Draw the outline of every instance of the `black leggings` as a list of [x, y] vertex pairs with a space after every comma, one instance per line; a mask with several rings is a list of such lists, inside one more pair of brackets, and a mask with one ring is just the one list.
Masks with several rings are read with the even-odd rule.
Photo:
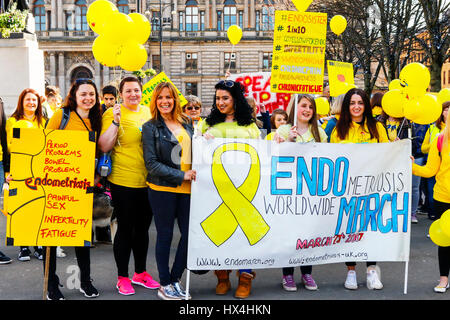
[[[312, 266], [300, 266], [300, 268], [302, 275], [309, 274], [313, 273], [312, 272]], [[289, 275], [293, 275], [294, 273], [294, 267], [284, 267], [286, 268], [282, 268], [283, 274], [283, 276]]]
[[128, 268], [131, 252], [133, 252], [135, 267], [135, 272], [139, 274], [146, 271], [146, 264], [149, 241], [148, 231], [152, 220], [153, 215], [148, 201], [147, 192], [147, 188], [132, 188], [116, 185], [111, 182], [111, 193], [114, 209], [114, 213], [117, 219], [117, 231], [114, 240], [113, 248], [115, 260], [118, 270], [118, 276], [128, 277]]
[[[440, 276], [447, 277], [449, 276], [450, 264], [450, 246], [448, 247], [443, 247], [439, 246], [438, 249], [438, 256]], [[446, 203], [438, 201], [435, 198], [433, 203], [435, 214], [436, 212], [436, 219], [439, 219], [444, 212], [450, 209], [450, 203]]]
[[[90, 247], [75, 247], [75, 252], [77, 260], [78, 265], [80, 269], [80, 281], [83, 283], [91, 281], [90, 274]], [[54, 284], [59, 284], [59, 279], [56, 274], [56, 247], [50, 247], [49, 268], [49, 272], [48, 283], [49, 285]], [[46, 255], [47, 247], [43, 247], [43, 254], [44, 276], [45, 274], [45, 269]]]

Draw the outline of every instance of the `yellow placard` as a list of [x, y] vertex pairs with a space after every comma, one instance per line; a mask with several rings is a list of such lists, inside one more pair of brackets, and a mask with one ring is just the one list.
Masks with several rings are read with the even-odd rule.
[[[148, 106], [150, 105], [151, 96], [154, 89], [159, 83], [164, 82], [169, 82], [173, 84], [172, 82], [164, 72], [161, 72], [154, 77], [145, 84], [143, 86], [142, 97], [141, 104]], [[174, 85], [176, 89], [180, 99], [180, 105], [183, 106], [187, 104], [187, 100], [185, 98], [175, 85]]]
[[327, 60], [327, 65], [329, 81], [330, 91], [330, 96], [335, 97], [346, 93], [350, 88], [354, 86], [354, 76], [353, 65], [350, 63], [341, 62], [337, 61], [333, 61]]
[[11, 173], [13, 180], [9, 183], [7, 214], [6, 244], [16, 246], [90, 246], [92, 229], [93, 190], [95, 166], [95, 133], [86, 131], [52, 130], [14, 128], [11, 150]]
[[327, 19], [327, 13], [318, 13], [287, 11], [276, 11], [275, 16], [274, 43], [272, 59], [272, 67], [271, 92], [299, 93], [318, 94], [322, 93], [323, 89], [323, 81], [326, 43]]

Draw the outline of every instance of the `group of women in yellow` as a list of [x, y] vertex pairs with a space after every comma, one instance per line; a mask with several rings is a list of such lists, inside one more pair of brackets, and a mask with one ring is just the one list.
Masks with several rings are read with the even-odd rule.
[[[195, 182], [197, 172], [191, 168], [192, 140], [198, 134], [208, 139], [223, 138], [261, 139], [261, 125], [256, 119], [254, 109], [244, 95], [245, 90], [240, 83], [229, 80], [219, 81], [215, 86], [215, 95], [211, 111], [205, 119], [200, 118], [201, 102], [197, 97], [187, 96], [188, 104], [182, 107], [175, 87], [170, 83], [161, 83], [154, 89], [149, 107], [141, 105], [142, 84], [136, 77], [126, 77], [120, 83], [118, 91], [122, 102], [109, 108], [102, 114], [98, 90], [94, 82], [89, 79], [78, 79], [73, 83], [61, 109], [56, 110], [47, 123], [43, 115], [39, 94], [31, 89], [24, 90], [20, 96], [17, 109], [6, 124], [9, 139], [15, 122], [28, 121], [37, 128], [59, 129], [63, 114], [63, 107], [71, 110], [70, 117], [65, 129], [95, 131], [97, 135], [97, 153], [111, 153], [112, 171], [108, 178], [118, 228], [113, 241], [113, 251], [117, 269], [116, 288], [121, 295], [135, 295], [133, 284], [156, 290], [159, 298], [166, 300], [191, 299], [179, 282], [187, 265], [187, 253], [191, 184]], [[393, 119], [386, 115], [384, 120], [390, 123], [389, 127], [375, 119], [368, 95], [362, 90], [355, 88], [334, 100], [335, 115], [320, 127], [314, 98], [308, 95], [297, 95], [297, 108], [290, 108], [289, 114], [282, 110], [274, 110], [270, 120], [272, 133], [265, 138], [281, 143], [350, 143], [384, 143], [398, 139], [404, 123], [403, 119]], [[413, 165], [413, 174], [425, 177], [436, 177], [434, 192], [435, 213], [439, 217], [445, 210], [450, 209], [450, 156], [448, 143], [450, 136], [450, 129], [444, 125], [448, 120], [448, 102], [443, 105], [443, 110], [438, 129], [434, 130], [430, 137], [428, 161], [425, 166]], [[91, 282], [89, 247], [77, 247], [75, 251], [80, 271], [81, 284], [80, 291], [87, 297], [95, 297], [100, 294]], [[48, 286], [48, 300], [64, 300], [56, 270], [56, 249], [51, 247]], [[157, 230], [155, 256], [159, 277], [159, 283], [147, 272], [146, 265], [149, 242], [148, 230], [153, 219]], [[439, 247], [438, 254], [441, 279], [434, 291], [445, 292], [448, 287], [448, 276], [450, 268], [450, 247]], [[252, 282], [257, 274], [253, 270], [237, 270], [238, 283], [234, 296], [243, 299], [250, 295]], [[230, 270], [216, 270], [217, 283], [216, 294], [225, 296], [231, 289]], [[376, 262], [367, 262], [367, 288], [372, 289], [383, 289]], [[282, 287], [288, 291], [297, 291], [297, 284], [294, 278], [294, 268], [282, 268]], [[301, 283], [308, 290], [317, 290], [318, 286], [312, 276], [312, 266], [301, 266]], [[345, 288], [354, 290], [358, 288], [354, 262], [347, 262], [347, 277], [344, 283]], [[172, 265], [168, 261], [176, 222], [181, 234]], [[130, 279], [129, 264], [131, 253], [134, 258], [134, 272]], [[278, 128], [287, 123], [291, 124], [290, 130], [283, 133]], [[437, 145], [438, 135], [443, 135], [442, 148]]]

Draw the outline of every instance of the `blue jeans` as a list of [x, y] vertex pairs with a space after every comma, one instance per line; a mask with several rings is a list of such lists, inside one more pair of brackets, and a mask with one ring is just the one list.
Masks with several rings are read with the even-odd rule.
[[[411, 214], [415, 216], [418, 207], [420, 196], [420, 185], [421, 177], [419, 176], [412, 175], [412, 179], [411, 202]], [[413, 161], [418, 165], [422, 165], [421, 166], [425, 163], [426, 159], [425, 157], [420, 157], [422, 158], [417, 158]]]

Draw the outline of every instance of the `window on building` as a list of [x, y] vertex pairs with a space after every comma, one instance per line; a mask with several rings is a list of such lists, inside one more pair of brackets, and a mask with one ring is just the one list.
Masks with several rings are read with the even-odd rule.
[[256, 31], [260, 31], [260, 25], [261, 17], [261, 13], [260, 11], [256, 11], [256, 19], [255, 23]]
[[274, 8], [272, 7], [263, 7], [262, 12], [262, 29], [263, 31], [272, 30], [274, 29]]
[[82, 31], [86, 31], [88, 30], [88, 26], [86, 17], [87, 9], [87, 1], [85, 0], [77, 0], [75, 3], [76, 6], [75, 11], [75, 30]]
[[46, 17], [48, 22], [47, 25], [48, 25], [48, 29], [52, 28], [51, 27], [51, 11], [47, 11], [47, 13]]
[[184, 14], [183, 12], [179, 12], [179, 31], [184, 31]]
[[263, 65], [262, 67], [264, 71], [270, 71], [272, 66], [272, 53], [263, 53]]
[[190, 6], [186, 7], [186, 31], [198, 31], [199, 29], [198, 16], [198, 7], [194, 6]]
[[222, 30], [222, 11], [217, 11], [217, 30], [220, 31]]
[[117, 3], [117, 7], [118, 11], [122, 13], [127, 14], [129, 13], [129, 9], [128, 0], [118, 0]]
[[156, 31], [160, 30], [160, 12], [158, 11], [152, 11], [151, 22], [151, 30], [155, 30]]
[[224, 69], [226, 70], [230, 69], [231, 70], [235, 70], [236, 68], [236, 53], [226, 52], [224, 54]]
[[152, 55], [152, 67], [155, 71], [160, 72], [161, 70], [160, 56], [158, 55]]
[[68, 11], [66, 13], [66, 30], [71, 31], [75, 30], [74, 29], [73, 21], [72, 12]]
[[241, 29], [245, 28], [244, 27], [243, 11], [241, 9], [238, 14], [238, 23]]
[[224, 9], [224, 30], [226, 30], [232, 25], [238, 24], [236, 22], [236, 7], [234, 6], [225, 6]]
[[200, 14], [200, 30], [203, 31], [205, 30], [205, 11], [201, 11]]
[[186, 87], [185, 94], [188, 95], [193, 95], [198, 96], [197, 83], [195, 82], [187, 82], [185, 83]]
[[33, 12], [35, 20], [35, 27], [36, 31], [42, 31], [46, 30], [46, 19], [45, 4], [44, 0], [38, 0], [34, 2]]
[[198, 58], [197, 53], [186, 53], [186, 71], [197, 71], [198, 69]]

